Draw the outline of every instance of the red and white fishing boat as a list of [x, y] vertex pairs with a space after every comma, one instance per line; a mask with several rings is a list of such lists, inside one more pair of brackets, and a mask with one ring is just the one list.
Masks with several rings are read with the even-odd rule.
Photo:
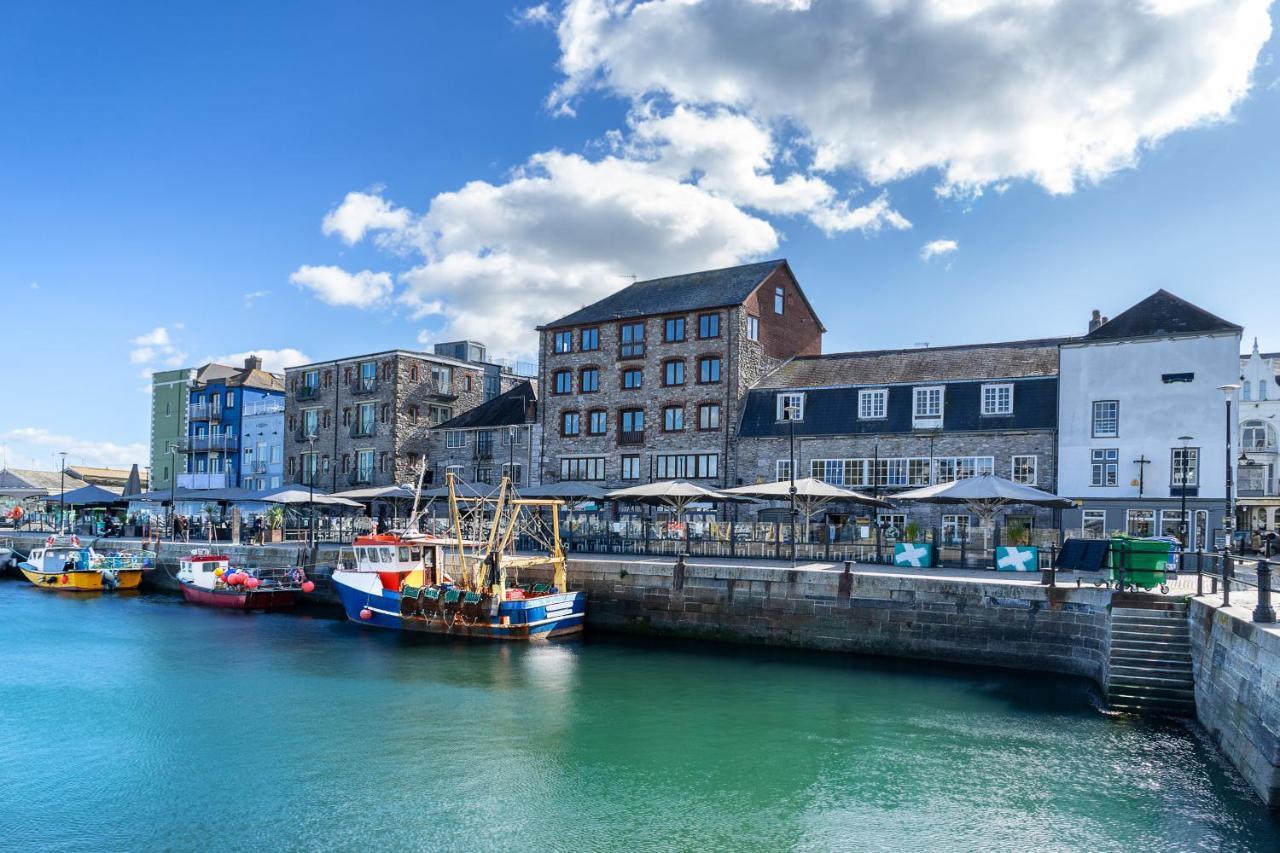
[[197, 550], [179, 560], [178, 582], [187, 601], [196, 604], [249, 611], [256, 610], [282, 610], [292, 608], [301, 594], [312, 592], [315, 584], [307, 579], [301, 569], [232, 569], [228, 556], [212, 554], [205, 550]]

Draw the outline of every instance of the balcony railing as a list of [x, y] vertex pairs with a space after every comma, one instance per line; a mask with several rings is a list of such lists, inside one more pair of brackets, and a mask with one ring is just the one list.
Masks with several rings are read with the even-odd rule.
[[642, 444], [644, 440], [644, 431], [620, 431], [618, 434], [618, 443], [622, 445], [631, 445]]
[[214, 420], [219, 420], [221, 415], [221, 406], [211, 406], [208, 404], [196, 404], [189, 407], [189, 419], [197, 421]]
[[367, 470], [357, 469], [350, 474], [349, 481], [352, 485], [367, 485], [373, 483], [373, 470]]
[[296, 395], [299, 400], [311, 399], [317, 396], [320, 390], [318, 386], [308, 385], [302, 385], [297, 388]]
[[239, 436], [232, 434], [214, 434], [202, 436], [192, 436], [185, 440], [183, 449], [187, 452], [197, 452], [231, 450], [239, 449]]
[[425, 393], [433, 396], [445, 398], [456, 398], [457, 394], [452, 388], [451, 383], [429, 378], [422, 382], [420, 386]]
[[295, 434], [295, 439], [301, 443], [308, 443], [310, 439], [314, 438], [318, 435], [319, 425], [317, 424], [309, 427], [305, 426], [297, 430]]
[[248, 417], [253, 417], [280, 413], [284, 412], [285, 408], [283, 401], [277, 402], [260, 402], [247, 405], [243, 410], [243, 416]]
[[376, 434], [376, 423], [357, 423], [351, 425], [350, 436], [353, 438], [362, 438], [371, 437]]
[[256, 474], [263, 474], [267, 472], [269, 467], [269, 463], [264, 461], [255, 461], [250, 463], [249, 468], [250, 472]]
[[176, 487], [182, 489], [222, 489], [230, 487], [231, 477], [227, 472], [199, 472], [197, 473], [181, 473], [177, 474]]
[[360, 377], [351, 383], [350, 388], [350, 393], [357, 396], [376, 393], [380, 384], [376, 378], [366, 377]]

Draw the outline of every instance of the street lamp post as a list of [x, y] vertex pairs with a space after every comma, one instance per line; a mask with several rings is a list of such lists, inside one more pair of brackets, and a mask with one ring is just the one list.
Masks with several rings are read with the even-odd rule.
[[1240, 384], [1226, 384], [1218, 388], [1224, 395], [1226, 407], [1225, 436], [1225, 493], [1223, 526], [1224, 530], [1226, 550], [1230, 550], [1232, 536], [1234, 532], [1235, 520], [1233, 470], [1232, 443], [1232, 402], [1235, 394], [1240, 388]]
[[310, 449], [308, 460], [309, 467], [308, 480], [309, 489], [308, 512], [308, 546], [314, 548], [315, 542], [314, 481], [316, 473], [316, 459], [314, 447], [317, 437], [314, 433], [305, 436]]
[[790, 508], [789, 512], [790, 544], [792, 566], [796, 566], [796, 518], [797, 512], [796, 503], [797, 489], [795, 483], [795, 464], [796, 466], [794, 424], [800, 411], [800, 407], [789, 401], [784, 409], [789, 429], [789, 498]]
[[1180, 481], [1181, 491], [1180, 536], [1182, 549], [1186, 551], [1190, 549], [1189, 538], [1189, 521], [1187, 513], [1187, 483], [1188, 457], [1188, 443], [1194, 438], [1188, 435], [1184, 435], [1177, 438], [1182, 444], [1181, 472]]
[[171, 456], [170, 477], [170, 485], [169, 522], [168, 524], [171, 540], [176, 541], [176, 536], [174, 528], [176, 517], [176, 456], [178, 448], [177, 444], [169, 441], [166, 445], [166, 452]]
[[507, 474], [512, 480], [511, 486], [518, 486], [518, 483], [514, 482], [514, 454], [517, 431], [515, 427], [508, 427], [509, 449], [509, 461]]

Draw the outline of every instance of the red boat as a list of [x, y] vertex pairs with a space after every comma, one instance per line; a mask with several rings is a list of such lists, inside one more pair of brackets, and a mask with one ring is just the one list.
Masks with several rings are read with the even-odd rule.
[[290, 609], [295, 605], [300, 594], [314, 588], [299, 569], [288, 570], [280, 569], [232, 570], [228, 556], [210, 554], [206, 551], [195, 551], [191, 556], [180, 559], [178, 580], [186, 600], [195, 604], [248, 611], [259, 610], [265, 611]]

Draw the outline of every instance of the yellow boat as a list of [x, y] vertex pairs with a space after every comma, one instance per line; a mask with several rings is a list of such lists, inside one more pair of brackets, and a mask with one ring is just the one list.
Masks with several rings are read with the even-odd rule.
[[19, 568], [28, 581], [40, 588], [80, 592], [138, 588], [144, 572], [154, 568], [155, 552], [142, 551], [98, 553], [93, 548], [81, 545], [77, 537], [51, 536], [43, 546], [32, 549], [27, 560], [20, 563]]

